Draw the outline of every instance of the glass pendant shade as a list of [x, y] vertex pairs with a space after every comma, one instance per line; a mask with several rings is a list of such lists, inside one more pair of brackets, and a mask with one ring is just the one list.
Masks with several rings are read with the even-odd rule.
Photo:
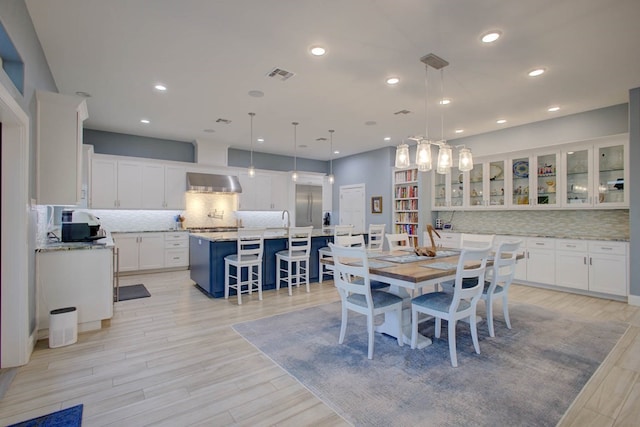
[[448, 173], [452, 165], [452, 147], [445, 143], [439, 147], [438, 160], [436, 172], [440, 174], [444, 174]]
[[334, 184], [335, 180], [335, 178], [333, 174], [331, 174], [328, 176], [328, 180], [329, 184]]
[[398, 145], [396, 150], [395, 167], [401, 169], [407, 168], [410, 166], [409, 151], [408, 145], [403, 142], [402, 144]]
[[463, 172], [469, 171], [473, 169], [473, 163], [472, 154], [469, 148], [459, 148], [459, 164], [458, 169]]
[[297, 171], [295, 171], [291, 174], [291, 178], [293, 182], [296, 182], [298, 179], [298, 175]]
[[416, 164], [419, 171], [430, 171], [432, 168], [432, 163], [431, 148], [430, 144], [427, 140], [423, 140], [418, 142], [416, 153]]
[[252, 164], [248, 169], [248, 176], [252, 178], [255, 177], [256, 172], [254, 167]]

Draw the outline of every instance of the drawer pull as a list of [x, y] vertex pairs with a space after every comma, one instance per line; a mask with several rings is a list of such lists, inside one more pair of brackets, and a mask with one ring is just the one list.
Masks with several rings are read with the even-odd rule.
[[540, 242], [536, 242], [535, 245], [544, 245], [544, 243]]
[[613, 250], [613, 248], [611, 247], [601, 247], [602, 250]]
[[566, 246], [569, 247], [574, 248], [577, 246], [572, 244], [567, 244]]

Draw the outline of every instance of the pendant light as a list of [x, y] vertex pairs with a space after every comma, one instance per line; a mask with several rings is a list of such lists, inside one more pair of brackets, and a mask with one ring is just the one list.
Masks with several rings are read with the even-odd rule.
[[459, 170], [463, 172], [473, 170], [473, 160], [471, 150], [462, 146], [462, 148], [458, 147], [459, 149], [459, 167], [458, 165]]
[[250, 130], [251, 152], [250, 165], [248, 169], [248, 176], [251, 178], [255, 177], [256, 172], [253, 163], [253, 119], [255, 115], [255, 113], [251, 112], [249, 113], [248, 113], [250, 117]]
[[396, 152], [395, 165], [396, 168], [403, 169], [410, 167], [409, 151], [408, 146], [403, 140], [401, 144], [397, 146]]
[[297, 125], [300, 123], [296, 122], [291, 122], [294, 127], [294, 139], [293, 137], [294, 145], [294, 169], [292, 173], [291, 178], [293, 182], [296, 182], [298, 178], [297, 165], [297, 144], [296, 131]]
[[416, 149], [416, 164], [419, 171], [429, 171], [432, 169], [431, 144], [429, 139], [428, 122], [428, 65], [425, 65], [425, 134], [424, 138], [418, 139], [418, 143]]
[[331, 129], [329, 130], [330, 136], [330, 173], [328, 177], [328, 182], [333, 185], [335, 180], [332, 169], [332, 165], [333, 147], [333, 135], [334, 131], [335, 130]]

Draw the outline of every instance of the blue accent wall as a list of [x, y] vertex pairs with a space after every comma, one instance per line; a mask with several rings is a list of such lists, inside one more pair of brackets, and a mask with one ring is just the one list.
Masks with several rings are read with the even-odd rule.
[[[284, 172], [293, 170], [294, 160], [293, 156], [285, 156], [266, 153], [261, 153], [253, 151], [253, 158], [254, 168], [259, 169], [277, 171], [282, 171]], [[326, 161], [307, 159], [298, 157], [296, 160], [296, 167], [298, 171], [324, 173], [328, 173], [329, 163]], [[251, 151], [228, 148], [228, 166], [247, 168], [246, 167], [250, 166], [251, 160]]]
[[136, 157], [149, 158], [163, 160], [177, 161], [195, 163], [195, 147], [193, 143], [179, 141], [155, 138], [125, 134], [87, 129], [83, 129], [83, 144], [93, 145], [95, 153]]
[[19, 92], [24, 95], [24, 63], [2, 23], [0, 21], [0, 58], [2, 58], [2, 67], [3, 69]]

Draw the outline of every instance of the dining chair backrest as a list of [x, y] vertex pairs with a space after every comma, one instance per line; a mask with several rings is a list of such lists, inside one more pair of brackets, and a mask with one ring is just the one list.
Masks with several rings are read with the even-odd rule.
[[401, 233], [397, 234], [386, 234], [386, 238], [389, 246], [389, 250], [397, 250], [398, 248], [407, 247], [407, 248], [411, 247], [410, 239], [408, 233]]
[[237, 251], [238, 261], [242, 262], [245, 259], [257, 257], [258, 261], [262, 259], [264, 246], [264, 238], [265, 228], [250, 227], [250, 228], [238, 228], [237, 247]]
[[311, 249], [311, 237], [313, 226], [308, 226], [306, 227], [290, 227], [288, 230], [288, 248], [290, 256], [293, 254], [303, 257], [308, 257]]
[[[463, 249], [460, 254], [455, 276], [453, 299], [448, 311], [452, 314], [457, 311], [461, 300], [466, 300], [470, 301], [472, 305], [477, 303], [481, 296], [483, 291], [487, 260], [491, 253], [491, 246], [486, 246], [483, 248], [475, 248]], [[475, 286], [470, 286], [470, 283], [475, 283]]]
[[496, 286], [500, 284], [504, 287], [508, 287], [513, 280], [515, 274], [516, 260], [522, 241], [518, 241], [506, 242], [502, 242], [499, 246], [495, 256], [493, 265], [490, 269], [489, 279], [491, 279], [488, 293], [492, 293]]
[[473, 234], [463, 233], [461, 236], [461, 249], [472, 248], [479, 248], [484, 247], [488, 245], [493, 246], [495, 237], [494, 233], [490, 235], [486, 234]]
[[344, 235], [351, 235], [353, 230], [354, 226], [350, 224], [346, 224], [348, 225], [335, 225], [334, 228], [334, 237]]
[[331, 249], [334, 265], [334, 283], [343, 298], [345, 298], [352, 294], [357, 294], [364, 295], [368, 308], [373, 306], [371, 294], [368, 260], [365, 247], [351, 247], [341, 246], [331, 243], [328, 245]]
[[348, 235], [336, 236], [335, 240], [335, 244], [339, 246], [348, 247], [365, 247], [364, 235], [358, 234], [360, 235]]
[[368, 250], [371, 251], [379, 252], [383, 251], [386, 224], [369, 224], [368, 243]]

